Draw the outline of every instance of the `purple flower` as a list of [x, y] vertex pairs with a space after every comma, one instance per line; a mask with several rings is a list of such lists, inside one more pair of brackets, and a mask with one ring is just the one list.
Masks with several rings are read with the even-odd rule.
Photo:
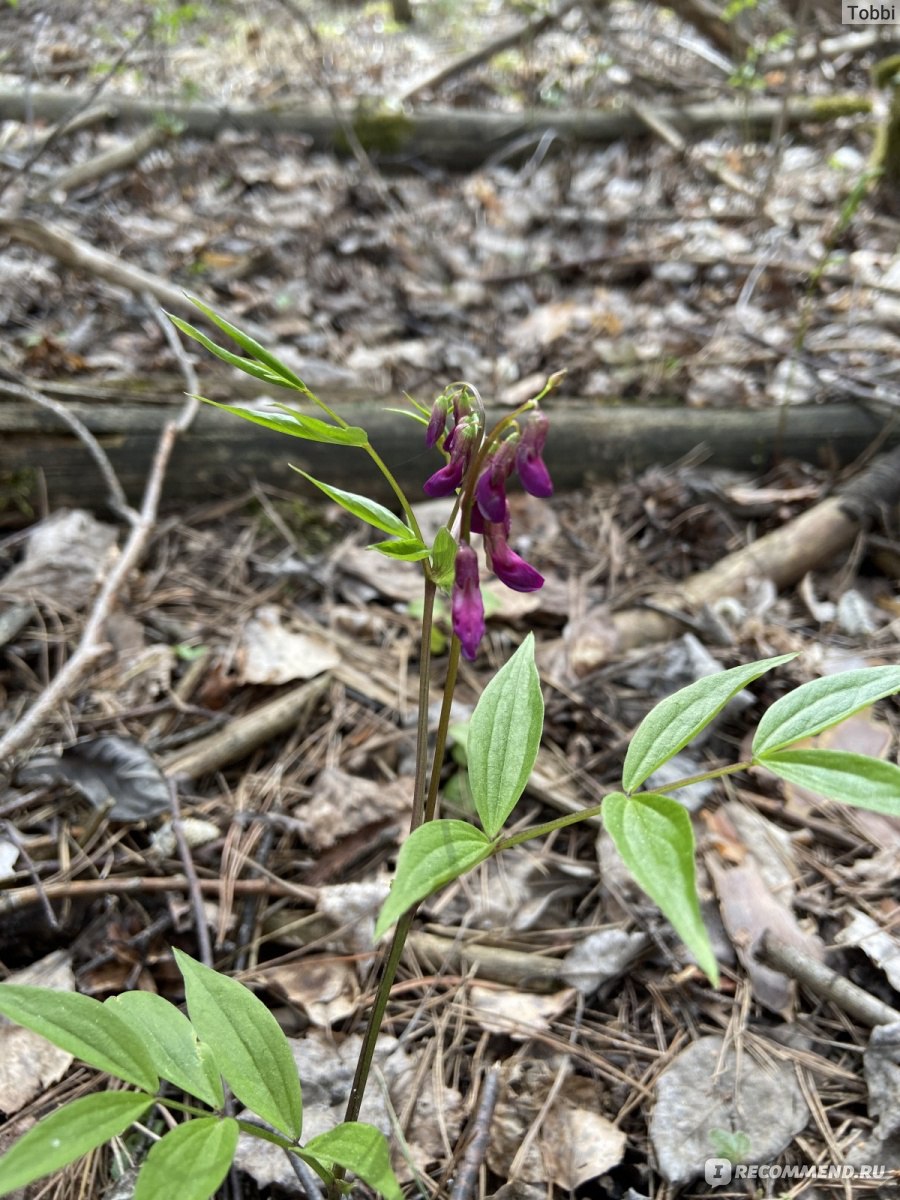
[[507, 533], [502, 524], [486, 523], [484, 532], [485, 546], [490, 564], [495, 574], [508, 587], [519, 592], [528, 592], [540, 589], [545, 581], [538, 571], [524, 560], [510, 548], [507, 542]]
[[541, 411], [534, 411], [529, 418], [522, 433], [516, 452], [516, 467], [524, 490], [533, 496], [541, 498], [549, 497], [553, 492], [553, 485], [546, 466], [543, 461], [542, 454], [547, 435], [549, 423], [547, 418]]
[[481, 431], [479, 422], [473, 418], [464, 418], [455, 427], [444, 443], [444, 448], [449, 450], [450, 457], [449, 462], [427, 479], [422, 488], [428, 496], [434, 498], [449, 496], [459, 487], [471, 460], [472, 454]]
[[475, 498], [481, 513], [486, 520], [495, 523], [502, 523], [507, 513], [505, 482], [512, 470], [516, 455], [517, 435], [505, 439], [488, 457], [485, 466], [476, 484]]
[[453, 633], [460, 641], [464, 656], [471, 661], [475, 659], [480, 641], [485, 631], [484, 608], [479, 582], [477, 554], [468, 543], [462, 543], [458, 549], [455, 561], [455, 573], [451, 604], [452, 624]]
[[444, 432], [451, 403], [447, 395], [442, 395], [434, 402], [427, 428], [425, 440], [429, 448], [435, 446]]

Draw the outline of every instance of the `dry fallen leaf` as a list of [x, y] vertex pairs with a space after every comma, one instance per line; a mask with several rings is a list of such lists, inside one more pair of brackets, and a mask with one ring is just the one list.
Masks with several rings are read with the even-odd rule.
[[398, 823], [407, 822], [412, 803], [412, 780], [401, 778], [388, 782], [377, 782], [355, 776], [338, 768], [327, 768], [318, 775], [313, 796], [304, 804], [297, 807], [292, 814], [297, 821], [304, 841], [314, 850], [322, 851], [365, 826], [382, 819], [397, 819]]
[[[9, 1116], [17, 1112], [27, 1103], [62, 1077], [73, 1061], [73, 1055], [57, 1047], [36, 1033], [13, 1024], [0, 1016], [0, 1112]], [[54, 952], [23, 970], [9, 975], [5, 982], [45, 987], [61, 991], [76, 991], [69, 952], [59, 950]]]
[[277, 685], [299, 679], [310, 679], [337, 666], [340, 661], [339, 652], [324, 637], [320, 638], [293, 631], [282, 623], [285, 615], [276, 605], [260, 606], [245, 624], [236, 658], [239, 678], [242, 683]]

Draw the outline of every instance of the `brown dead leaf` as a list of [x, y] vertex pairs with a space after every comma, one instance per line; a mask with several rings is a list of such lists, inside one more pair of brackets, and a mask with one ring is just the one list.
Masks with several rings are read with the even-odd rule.
[[[0, 1016], [0, 1111], [9, 1116], [17, 1112], [27, 1103], [63, 1076], [73, 1061], [73, 1055], [57, 1047], [36, 1033], [13, 1024]], [[25, 969], [8, 976], [6, 983], [36, 985], [62, 991], [76, 991], [69, 953], [63, 951], [56, 951]]]
[[504, 1035], [515, 1040], [525, 1040], [539, 1033], [548, 1032], [551, 1026], [571, 1004], [576, 994], [575, 988], [567, 988], [548, 995], [472, 983], [468, 991], [468, 1007], [471, 1018], [484, 1030]]
[[337, 666], [340, 661], [339, 652], [324, 637], [320, 638], [293, 631], [283, 623], [286, 614], [275, 605], [260, 606], [245, 624], [236, 658], [239, 680], [243, 683], [277, 685], [299, 679], [310, 679]]
[[387, 782], [377, 782], [352, 775], [338, 768], [326, 768], [318, 776], [313, 797], [293, 811], [304, 840], [314, 850], [323, 851], [368, 824], [381, 819], [395, 819], [400, 823], [408, 819], [412, 803], [412, 780], [402, 778]]
[[351, 1014], [355, 1009], [359, 991], [355, 970], [350, 962], [325, 956], [309, 956], [297, 962], [267, 968], [258, 975], [268, 986], [278, 988], [290, 1002], [302, 1008], [313, 1025], [325, 1028], [331, 1027]]

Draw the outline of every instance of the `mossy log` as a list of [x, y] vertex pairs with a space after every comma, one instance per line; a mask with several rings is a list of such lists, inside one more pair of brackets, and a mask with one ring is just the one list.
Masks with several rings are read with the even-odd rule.
[[[572, 490], [592, 478], [610, 479], [657, 464], [668, 464], [702, 446], [708, 451], [708, 463], [760, 473], [785, 456], [823, 464], [851, 462], [881, 433], [884, 420], [850, 405], [810, 406], [767, 411], [610, 407], [593, 402], [560, 399], [547, 406], [553, 423], [546, 456], [558, 490]], [[288, 438], [206, 406], [191, 429], [179, 438], [164, 488], [164, 503], [170, 508], [240, 493], [253, 479], [299, 492], [313, 491], [288, 465], [293, 464], [337, 486], [389, 498], [382, 480], [361, 451]], [[13, 524], [46, 494], [50, 506], [77, 505], [103, 511], [107, 501], [103, 483], [85, 448], [51, 413], [6, 397], [0, 382], [0, 522]], [[40, 383], [41, 390], [63, 401], [102, 443], [132, 503], [140, 498], [161, 427], [179, 411], [182, 399], [179, 381], [82, 385]], [[439, 460], [424, 448], [421, 427], [386, 410], [397, 398], [382, 401], [330, 394], [328, 398], [349, 421], [366, 426], [373, 444], [414, 496]], [[242, 380], [203, 381], [207, 396], [247, 404]]]
[[[151, 101], [105, 95], [109, 123], [164, 122], [190, 136], [211, 138], [228, 129], [274, 134], [285, 133], [304, 138], [313, 149], [346, 153], [350, 128], [371, 157], [383, 162], [430, 161], [459, 170], [474, 168], [513, 143], [521, 144], [523, 156], [546, 134], [552, 134], [558, 146], [601, 144], [647, 134], [646, 120], [626, 106], [604, 111], [530, 111], [518, 114], [429, 107], [420, 111], [402, 109], [377, 101], [364, 101], [342, 112], [311, 107], [289, 99], [263, 106], [243, 105], [188, 104], [164, 97]], [[818, 97], [772, 97], [658, 106], [659, 120], [686, 136], [701, 136], [724, 126], [734, 126], [750, 134], [767, 134], [778, 120], [790, 125], [830, 123], [839, 117], [871, 113], [871, 99], [855, 94]], [[86, 97], [57, 89], [0, 90], [0, 119], [61, 122], [87, 102]]]

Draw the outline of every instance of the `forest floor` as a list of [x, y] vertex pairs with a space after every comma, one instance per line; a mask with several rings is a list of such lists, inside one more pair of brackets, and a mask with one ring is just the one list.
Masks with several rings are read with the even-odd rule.
[[[630, 733], [659, 698], [712, 671], [795, 650], [800, 657], [755, 684], [677, 764], [685, 777], [734, 760], [768, 703], [813, 676], [898, 660], [897, 502], [890, 480], [877, 524], [794, 575], [756, 570], [705, 604], [684, 598], [692, 577], [809, 513], [869, 465], [891, 436], [900, 394], [900, 263], [895, 203], [868, 176], [872, 117], [776, 125], [758, 138], [734, 120], [683, 141], [653, 114], [692, 103], [871, 94], [870, 68], [892, 45], [864, 45], [816, 9], [803, 31], [773, 5], [738, 17], [732, 54], [665, 9], [623, 3], [574, 5], [550, 28], [416, 97], [416, 106], [504, 113], [634, 108], [645, 115], [646, 135], [601, 146], [563, 143], [552, 131], [491, 153], [465, 172], [425, 158], [317, 151], [303, 134], [224, 131], [209, 140], [170, 129], [136, 162], [71, 183], [68, 170], [133, 141], [139, 128], [94, 123], [48, 140], [38, 94], [51, 87], [98, 105], [116, 98], [353, 109], [364, 96], [395, 101], [451, 60], [534, 17], [511, 3], [420, 2], [412, 28], [394, 26], [388, 4], [298, 6], [269, 0], [189, 6], [19, 2], [0, 11], [0, 377], [38, 393], [63, 380], [89, 387], [182, 371], [149, 292], [35, 248], [20, 233], [28, 217], [268, 331], [325, 400], [333, 387], [428, 402], [452, 380], [470, 379], [491, 404], [511, 409], [565, 370], [545, 409], [563, 423], [568, 398], [606, 408], [628, 403], [747, 411], [852, 401], [885, 426], [858, 463], [772, 457], [726, 473], [698, 453], [538, 502], [513, 496], [515, 545], [547, 578], [538, 593], [493, 592], [484, 652], [462, 670], [454, 721], [462, 726], [486, 683], [531, 627], [536, 634], [547, 716], [539, 765], [511, 822], [520, 828], [599, 801], [617, 786]], [[419, 577], [412, 565], [373, 559], [347, 515], [266, 483], [160, 510], [101, 630], [107, 649], [0, 770], [0, 963], [7, 973], [104, 998], [135, 987], [183, 1000], [171, 946], [202, 957], [204, 925], [215, 964], [255, 988], [293, 1039], [304, 1085], [307, 1137], [338, 1120], [373, 983], [372, 931], [409, 814], [414, 753]], [[518, 847], [428, 900], [420, 912], [389, 1011], [367, 1118], [406, 1137], [398, 1168], [411, 1194], [449, 1194], [491, 1066], [500, 1063], [500, 1091], [474, 1196], [621, 1198], [749, 1194], [751, 1183], [711, 1188], [702, 1177], [709, 1157], [801, 1168], [858, 1163], [900, 1171], [900, 1090], [895, 1043], [832, 997], [761, 964], [754, 955], [767, 928], [804, 963], [822, 961], [885, 1005], [900, 1007], [900, 819], [834, 805], [753, 771], [687, 794], [698, 845], [698, 882], [723, 981], [714, 990], [593, 821]], [[5, 469], [0, 445], [0, 738], [11, 733], [68, 660], [129, 536], [111, 515], [61, 509], [50, 484], [24, 495]], [[89, 1073], [10, 1047], [11, 1028], [0, 1025], [0, 1108], [11, 1129], [90, 1084]], [[891, 699], [841, 725], [827, 745], [896, 761], [900, 709]], [[127, 1159], [95, 1155], [28, 1196], [128, 1196]], [[284, 1161], [243, 1143], [225, 1197], [300, 1194]], [[460, 729], [445, 771], [442, 815], [470, 816]], [[616, 642], [617, 613], [656, 614], [677, 612], [666, 639]], [[892, 1195], [896, 1181], [807, 1180], [803, 1196]], [[4, 93], [35, 97], [31, 120], [4, 115]], [[433, 534], [447, 507], [427, 501], [415, 513]], [[213, 360], [188, 346], [203, 391]], [[439, 684], [447, 647], [445, 611], [435, 649]], [[440, 464], [422, 447], [422, 480]], [[182, 820], [171, 822], [173, 780]], [[800, 1195], [798, 1178], [774, 1186]]]

